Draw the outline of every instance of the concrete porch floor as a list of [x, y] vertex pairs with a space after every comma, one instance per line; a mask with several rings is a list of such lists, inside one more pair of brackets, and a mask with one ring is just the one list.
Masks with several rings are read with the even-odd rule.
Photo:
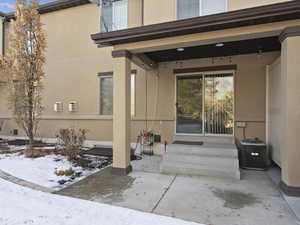
[[57, 193], [58, 194], [129, 208], [201, 223], [209, 225], [291, 225], [300, 224], [295, 213], [290, 207], [287, 201], [277, 188], [276, 183], [270, 177], [272, 170], [268, 172], [260, 171], [242, 171], [242, 180], [235, 180], [205, 177], [176, 176], [159, 174], [157, 168], [162, 158], [154, 156], [155, 157], [147, 157], [140, 161], [134, 161], [133, 164], [134, 171], [128, 176], [118, 176], [110, 174], [110, 167], [81, 181]]

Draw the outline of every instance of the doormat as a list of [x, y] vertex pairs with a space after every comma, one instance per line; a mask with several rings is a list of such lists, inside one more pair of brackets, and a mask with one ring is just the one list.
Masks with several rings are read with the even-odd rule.
[[188, 141], [190, 142], [184, 141], [175, 141], [171, 144], [175, 144], [188, 145], [203, 145], [203, 141], [196, 142], [192, 142]]

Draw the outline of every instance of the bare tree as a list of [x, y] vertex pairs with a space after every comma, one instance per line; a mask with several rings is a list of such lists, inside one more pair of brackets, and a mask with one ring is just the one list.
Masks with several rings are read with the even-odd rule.
[[42, 80], [44, 76], [43, 66], [45, 62], [46, 36], [42, 28], [42, 25], [38, 11], [38, 0], [17, 0], [15, 16], [15, 21], [12, 21], [12, 28], [9, 37], [8, 48], [5, 55], [0, 60], [0, 70], [5, 80], [8, 92], [8, 102], [14, 118], [19, 127], [24, 130], [29, 140], [29, 144], [26, 153], [29, 158], [32, 154], [33, 144], [41, 114], [43, 110], [41, 94], [41, 91], [43, 87]]

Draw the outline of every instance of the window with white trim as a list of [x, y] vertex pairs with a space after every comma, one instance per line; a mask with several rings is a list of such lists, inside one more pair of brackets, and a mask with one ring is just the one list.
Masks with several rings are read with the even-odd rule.
[[[113, 113], [113, 77], [112, 75], [108, 75], [106, 76], [100, 76], [100, 115], [112, 115]], [[131, 116], [135, 115], [135, 102], [136, 94], [135, 96], [136, 88], [136, 73], [132, 73], [131, 76]]]
[[117, 30], [126, 29], [128, 25], [128, 0], [115, 0], [113, 1], [103, 1], [101, 11], [101, 32], [108, 32]]
[[208, 15], [220, 13], [227, 11], [227, 0], [177, 0], [177, 19], [185, 19], [195, 17]]

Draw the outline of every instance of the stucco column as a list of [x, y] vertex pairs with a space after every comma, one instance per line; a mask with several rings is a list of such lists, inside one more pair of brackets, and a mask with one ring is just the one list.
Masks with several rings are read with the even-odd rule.
[[120, 50], [122, 51], [112, 51], [113, 61], [113, 102], [113, 167], [112, 172], [116, 174], [125, 175], [131, 172], [132, 168], [130, 164], [130, 123], [131, 117], [130, 108], [130, 99], [131, 81], [130, 83], [131, 75], [131, 52]]
[[281, 143], [281, 157], [282, 177], [281, 186], [284, 192], [289, 195], [296, 195], [300, 196], [300, 85], [300, 26], [295, 27], [290, 27], [285, 29], [280, 36], [280, 40], [282, 44], [281, 57], [282, 93], [282, 106], [283, 114], [281, 120], [282, 127], [281, 132], [283, 136], [283, 143]]

